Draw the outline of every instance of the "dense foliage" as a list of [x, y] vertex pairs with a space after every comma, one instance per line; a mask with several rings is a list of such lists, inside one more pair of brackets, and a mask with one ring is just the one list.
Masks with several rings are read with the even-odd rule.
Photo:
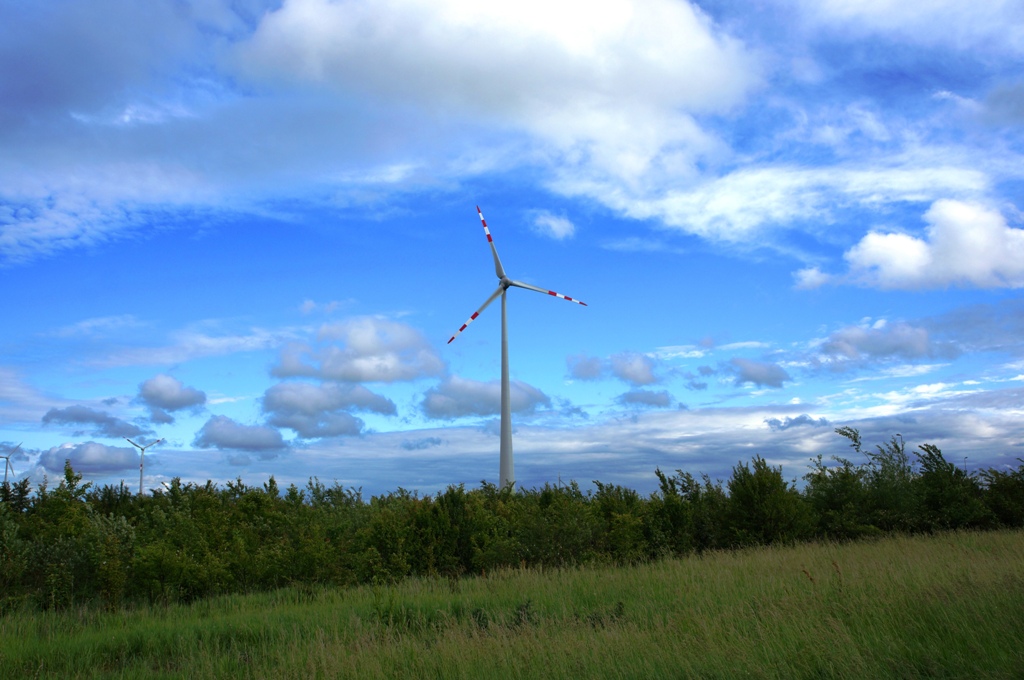
[[62, 482], [52, 491], [43, 483], [33, 493], [27, 481], [0, 486], [0, 609], [25, 603], [56, 610], [77, 602], [97, 601], [113, 609], [128, 601], [170, 602], [195, 600], [212, 594], [266, 590], [289, 584], [393, 583], [415, 574], [451, 578], [513, 566], [559, 567], [599, 562], [630, 563], [692, 552], [820, 538], [839, 540], [881, 533], [1024, 526], [1024, 464], [1012, 471], [987, 470], [969, 474], [946, 460], [938, 448], [925, 443], [912, 461], [898, 435], [872, 452], [863, 450], [859, 433], [850, 427], [837, 429], [867, 462], [814, 460], [802, 491], [762, 458], [738, 463], [725, 483], [679, 471], [670, 476], [658, 469], [659, 490], [646, 498], [629, 488], [595, 482], [596, 491], [584, 492], [575, 484], [503, 491], [488, 483], [467, 491], [461, 484], [431, 497], [402, 490], [364, 500], [359, 491], [312, 480], [302, 489], [293, 485], [281, 492], [273, 478], [261, 486], [172, 483], [145, 496], [133, 495], [125, 485], [94, 488], [67, 464]]

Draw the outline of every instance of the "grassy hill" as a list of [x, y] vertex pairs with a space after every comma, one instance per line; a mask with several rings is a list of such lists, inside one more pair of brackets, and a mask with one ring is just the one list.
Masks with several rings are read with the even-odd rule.
[[4, 677], [221, 677], [286, 678], [339, 677], [542, 678], [546, 677], [961, 678], [1021, 678], [1024, 672], [1024, 531], [998, 531], [891, 537], [854, 543], [754, 548], [660, 561], [632, 567], [598, 567], [558, 570], [508, 570], [473, 578], [409, 580], [393, 586], [282, 589], [271, 593], [214, 597], [188, 605], [142, 606], [109, 613], [90, 607], [59, 612], [11, 611], [0, 617], [0, 674]]

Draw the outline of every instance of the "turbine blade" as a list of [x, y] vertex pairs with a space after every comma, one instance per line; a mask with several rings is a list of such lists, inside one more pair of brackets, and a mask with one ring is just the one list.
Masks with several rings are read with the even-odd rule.
[[501, 279], [505, 279], [505, 272], [502, 265], [485, 219], [480, 210], [479, 206], [477, 206], [478, 213], [480, 218], [489, 244], [491, 249], [495, 265], [495, 271], [498, 278]]
[[487, 306], [491, 304], [497, 297], [503, 293], [505, 289], [503, 285], [499, 287], [468, 320], [456, 332], [448, 341], [448, 345], [477, 318]]
[[524, 283], [516, 281], [510, 281], [509, 285], [526, 289], [546, 294], [565, 300], [579, 304], [583, 306], [587, 306], [586, 303], [574, 298], [549, 290], [544, 289]]

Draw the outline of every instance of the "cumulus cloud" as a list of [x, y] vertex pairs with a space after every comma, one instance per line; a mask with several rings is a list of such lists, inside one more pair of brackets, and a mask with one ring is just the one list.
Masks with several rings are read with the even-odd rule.
[[288, 382], [277, 384], [267, 389], [263, 399], [264, 412], [280, 412], [293, 411], [311, 414], [323, 411], [350, 409], [370, 411], [385, 415], [395, 415], [397, 411], [395, 404], [389, 399], [360, 385], [333, 383], [326, 383], [317, 385], [303, 382]]
[[659, 378], [653, 374], [659, 362], [654, 357], [638, 352], [621, 352], [605, 358], [583, 354], [577, 354], [566, 357], [565, 361], [570, 377], [576, 380], [598, 380], [610, 376], [637, 386], [648, 385], [658, 382]]
[[288, 428], [294, 430], [299, 437], [305, 439], [357, 435], [361, 433], [364, 423], [361, 419], [345, 411], [331, 411], [308, 414], [296, 411], [281, 411], [271, 413], [268, 418], [268, 423], [276, 427]]
[[268, 422], [273, 426], [290, 428], [303, 438], [314, 438], [360, 434], [364, 422], [346, 411], [353, 410], [371, 411], [385, 415], [394, 415], [398, 411], [392, 401], [359, 385], [328, 383], [317, 385], [299, 382], [278, 383], [267, 390], [263, 398], [263, 412], [269, 415]]
[[186, 387], [179, 379], [163, 374], [159, 374], [139, 384], [139, 399], [151, 410], [151, 420], [156, 423], [173, 423], [174, 419], [170, 412], [191, 408], [201, 407], [206, 401], [206, 393], [191, 387]]
[[822, 346], [822, 351], [826, 354], [853, 360], [864, 358], [882, 359], [896, 357], [907, 359], [915, 359], [934, 356], [955, 356], [957, 352], [952, 344], [935, 342], [925, 328], [911, 325], [905, 322], [887, 323], [882, 319], [869, 326], [865, 325], [849, 326], [832, 333]]
[[579, 380], [596, 380], [611, 376], [638, 387], [659, 382], [660, 378], [654, 374], [659, 362], [655, 357], [637, 352], [622, 352], [613, 355], [606, 359], [588, 356], [584, 354], [569, 356], [566, 361], [570, 377]]
[[[430, 418], [443, 419], [451, 419], [466, 416], [482, 416], [500, 414], [501, 390], [500, 381], [480, 382], [452, 376], [436, 387], [428, 390], [422, 403], [423, 412]], [[511, 380], [510, 385], [510, 403], [512, 412], [525, 413], [534, 412], [538, 406], [551, 406], [549, 397], [536, 388], [517, 380]]]
[[575, 355], [566, 358], [569, 374], [573, 379], [584, 380], [595, 380], [600, 378], [604, 371], [604, 363], [601, 358], [582, 355]]
[[533, 230], [537, 233], [550, 238], [558, 240], [562, 240], [573, 237], [575, 233], [575, 226], [571, 221], [564, 217], [554, 215], [547, 211], [541, 211], [533, 217]]
[[576, 0], [481, 3], [470, 5], [454, 0], [387, 0], [369, 5], [321, 0], [294, 0], [265, 15], [252, 38], [237, 47], [235, 64], [256, 88], [298, 84], [360, 95], [372, 101], [442, 111], [484, 127], [495, 126], [522, 132], [534, 158], [546, 160], [554, 167], [550, 185], [565, 194], [604, 197], [623, 193], [630, 196], [696, 176], [701, 160], [720, 151], [722, 144], [696, 121], [699, 114], [724, 111], [737, 104], [762, 83], [761, 64], [740, 42], [722, 33], [694, 4], [664, 0], [637, 3], [615, 0], [597, 6]]
[[670, 394], [666, 391], [655, 391], [640, 389], [636, 389], [625, 393], [616, 398], [621, 405], [646, 407], [665, 408], [671, 406], [673, 400]]
[[745, 383], [751, 383], [760, 387], [770, 387], [781, 388], [784, 382], [793, 380], [781, 366], [774, 363], [751, 360], [743, 358], [733, 358], [730, 362], [736, 374], [736, 384], [741, 385]]
[[615, 377], [637, 386], [657, 383], [658, 379], [654, 374], [656, 363], [652, 357], [634, 352], [625, 352], [610, 356], [610, 370]]
[[138, 436], [148, 432], [133, 424], [110, 415], [104, 412], [98, 411], [85, 406], [76, 405], [60, 409], [56, 408], [50, 409], [42, 418], [43, 424], [79, 425], [92, 426], [89, 430], [94, 436], [118, 438]]
[[[575, 129], [569, 126], [570, 116], [587, 110], [583, 105], [620, 112], [632, 108], [718, 110], [737, 102], [756, 80], [757, 65], [736, 41], [716, 34], [708, 19], [690, 4], [656, 0], [638, 5], [622, 0], [613, 0], [598, 7], [575, 0], [467, 4], [452, 0], [386, 0], [369, 5], [311, 0], [292, 0], [264, 16], [251, 40], [239, 46], [238, 64], [252, 79], [304, 80], [368, 94], [387, 100], [419, 101], [427, 105], [453, 107], [519, 123], [539, 131], [562, 131], [576, 140], [588, 121], [581, 119]], [[643, 131], [625, 131], [634, 137]]]
[[196, 435], [192, 445], [201, 448], [214, 448], [257, 452], [263, 457], [272, 457], [287, 447], [279, 431], [271, 427], [255, 425], [243, 425], [225, 416], [217, 415], [210, 418]]
[[799, 270], [793, 274], [795, 287], [799, 290], [809, 290], [821, 287], [832, 280], [832, 276], [823, 272], [817, 267], [812, 267]]
[[787, 416], [783, 419], [775, 418], [767, 418], [764, 421], [772, 431], [784, 431], [791, 428], [798, 427], [823, 427], [831, 424], [824, 416], [816, 419], [807, 414], [802, 414], [796, 417]]
[[344, 382], [388, 382], [407, 381], [442, 375], [445, 369], [444, 363], [420, 331], [406, 324], [378, 317], [361, 317], [321, 327], [318, 336], [319, 340], [340, 343], [317, 350], [300, 346], [287, 347], [282, 353], [280, 361], [271, 371], [277, 377], [311, 377]]
[[916, 290], [957, 286], [984, 288], [1024, 288], [1024, 230], [1011, 227], [1000, 213], [980, 204], [949, 200], [939, 200], [934, 203], [923, 217], [928, 224], [924, 239], [905, 233], [872, 231], [844, 255], [849, 265], [851, 278], [865, 285], [888, 289]]
[[63, 472], [65, 461], [69, 461], [76, 472], [87, 474], [100, 474], [137, 469], [139, 465], [139, 455], [137, 450], [131, 447], [113, 447], [91, 441], [80, 444], [67, 444], [49, 449], [41, 454], [39, 462], [44, 468], [52, 472]]

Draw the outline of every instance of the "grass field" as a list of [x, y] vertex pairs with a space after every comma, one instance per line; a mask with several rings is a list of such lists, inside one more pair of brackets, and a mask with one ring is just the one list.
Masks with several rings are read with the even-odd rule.
[[213, 598], [185, 606], [141, 607], [113, 613], [87, 608], [57, 613], [11, 612], [0, 618], [0, 674], [4, 677], [223, 677], [282, 678], [336, 677], [541, 678], [571, 677], [818, 678], [1024, 678], [1024, 532], [1004, 531], [890, 538], [842, 545], [815, 544], [717, 553], [626, 568], [594, 568], [545, 572], [518, 570], [459, 580], [417, 580], [399, 585], [348, 589], [286, 589], [271, 593]]

